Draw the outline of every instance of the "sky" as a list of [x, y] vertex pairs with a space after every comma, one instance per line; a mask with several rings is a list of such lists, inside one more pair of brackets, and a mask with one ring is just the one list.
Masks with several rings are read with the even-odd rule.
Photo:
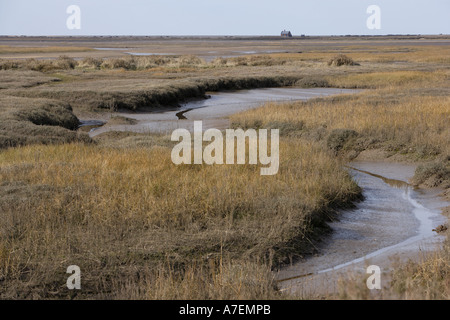
[[[293, 35], [374, 35], [397, 34], [450, 34], [450, 0], [429, 0], [425, 1], [413, 0], [308, 0], [174, 0], [0, 0], [0, 35], [74, 35], [173, 35], [279, 35], [282, 30], [290, 30]], [[375, 12], [366, 13], [369, 5], [376, 5], [380, 10], [376, 17], [380, 23], [378, 28], [368, 28], [367, 21]], [[73, 11], [66, 12], [70, 5], [77, 5], [81, 12], [74, 21]], [[67, 20], [72, 21], [72, 27], [68, 27]]]

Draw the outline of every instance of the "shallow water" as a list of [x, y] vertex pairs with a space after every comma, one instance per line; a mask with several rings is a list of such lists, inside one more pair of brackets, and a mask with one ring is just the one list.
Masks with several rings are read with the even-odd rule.
[[164, 55], [162, 56], [171, 55], [175, 55], [172, 53], [159, 53], [141, 52], [124, 52], [127, 54], [135, 56], [155, 56]]
[[105, 121], [97, 120], [80, 120], [80, 122], [78, 128], [80, 130], [91, 132], [95, 131], [97, 129], [102, 126], [106, 123]]
[[229, 128], [230, 124], [228, 118], [231, 115], [246, 110], [257, 107], [266, 102], [276, 102], [305, 100], [316, 97], [347, 93], [352, 93], [359, 92], [358, 90], [327, 88], [314, 88], [310, 89], [292, 88], [267, 88], [263, 89], [258, 89], [231, 91], [212, 93], [209, 99], [200, 99], [183, 104], [180, 108], [165, 109], [151, 112], [121, 112], [116, 114], [118, 115], [134, 119], [139, 123], [132, 125], [108, 125], [91, 132], [91, 137], [107, 131], [129, 131], [145, 133], [148, 132], [156, 132], [167, 133], [179, 128], [185, 128], [189, 130], [193, 130], [193, 121], [198, 120], [203, 120], [203, 130], [211, 128], [224, 129]]
[[365, 266], [374, 263], [380, 266], [383, 271], [392, 268], [391, 262], [392, 258], [410, 258], [418, 253], [434, 249], [441, 244], [445, 237], [431, 230], [448, 219], [441, 215], [441, 209], [449, 204], [438, 197], [439, 190], [427, 190], [415, 189], [406, 182], [414, 175], [415, 166], [379, 162], [356, 162], [351, 164], [349, 169], [359, 186], [363, 188], [364, 201], [358, 203], [356, 208], [342, 212], [336, 221], [330, 223], [333, 232], [318, 247], [319, 253], [296, 263], [291, 266], [280, 271], [277, 276], [281, 288], [295, 292], [302, 291], [329, 290], [334, 291], [337, 278], [331, 274], [341, 271], [363, 271]]

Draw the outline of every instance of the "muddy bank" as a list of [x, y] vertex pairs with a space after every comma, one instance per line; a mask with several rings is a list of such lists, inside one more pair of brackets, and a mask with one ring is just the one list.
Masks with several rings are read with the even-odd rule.
[[379, 266], [386, 275], [393, 268], [393, 261], [404, 261], [408, 259], [416, 259], [426, 252], [437, 249], [446, 236], [434, 232], [433, 228], [448, 221], [441, 213], [441, 209], [450, 204], [439, 198], [440, 189], [416, 189], [407, 183], [408, 179], [414, 175], [415, 166], [382, 162], [354, 162], [349, 169], [357, 182], [363, 189], [364, 200], [354, 209], [342, 212], [336, 221], [329, 223], [333, 231], [318, 247], [319, 253], [282, 270], [277, 275], [278, 283], [282, 291], [307, 296], [333, 294], [338, 288], [338, 279], [352, 273], [359, 274], [362, 282], [367, 276], [365, 272], [368, 265], [374, 264]]

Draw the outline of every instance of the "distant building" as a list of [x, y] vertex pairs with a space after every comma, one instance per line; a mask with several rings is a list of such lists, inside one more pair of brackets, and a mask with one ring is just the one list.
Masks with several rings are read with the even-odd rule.
[[290, 31], [283, 30], [281, 33], [281, 37], [292, 37], [292, 35]]

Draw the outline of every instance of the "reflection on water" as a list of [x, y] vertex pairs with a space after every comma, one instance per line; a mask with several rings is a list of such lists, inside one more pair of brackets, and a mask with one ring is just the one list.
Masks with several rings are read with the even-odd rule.
[[105, 123], [104, 121], [96, 120], [80, 120], [80, 123], [78, 127], [79, 130], [87, 132], [92, 132], [97, 129], [103, 126]]
[[346, 167], [353, 170], [370, 175], [371, 176], [375, 177], [380, 179], [387, 184], [395, 188], [407, 189], [411, 186], [407, 182], [400, 180], [388, 178], [385, 177], [374, 173], [359, 169], [351, 167], [352, 166], [344, 166]]

